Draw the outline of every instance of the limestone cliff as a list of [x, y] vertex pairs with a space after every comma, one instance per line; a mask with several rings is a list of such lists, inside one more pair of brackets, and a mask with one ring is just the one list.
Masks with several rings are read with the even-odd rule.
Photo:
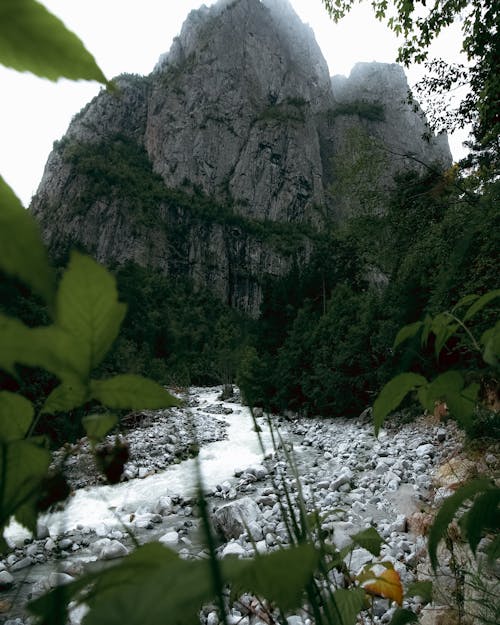
[[[48, 245], [58, 255], [77, 242], [105, 263], [132, 261], [188, 276], [199, 286], [210, 286], [225, 301], [254, 315], [259, 311], [262, 277], [283, 275], [295, 260], [304, 264], [311, 253], [315, 234], [323, 228], [325, 218], [341, 218], [362, 209], [380, 210], [378, 195], [392, 184], [393, 173], [417, 161], [406, 158], [409, 153], [425, 164], [436, 160], [446, 167], [451, 161], [446, 139], [422, 140], [425, 123], [405, 102], [407, 84], [403, 71], [395, 65], [359, 64], [348, 78], [332, 78], [311, 30], [299, 20], [287, 0], [228, 0], [190, 12], [178, 37], [148, 77], [123, 75], [117, 79], [118, 93], [102, 92], [74, 118], [64, 138], [55, 145], [31, 208], [41, 224]], [[355, 178], [360, 154], [373, 163], [372, 149], [383, 155], [383, 174], [375, 165], [365, 180], [374, 179], [372, 199], [361, 198], [363, 186]]]

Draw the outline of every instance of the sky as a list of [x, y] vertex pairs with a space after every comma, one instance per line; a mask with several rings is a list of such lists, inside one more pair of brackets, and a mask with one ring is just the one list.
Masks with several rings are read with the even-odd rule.
[[[47, 158], [54, 142], [65, 133], [73, 115], [100, 91], [101, 86], [94, 82], [75, 82], [62, 79], [55, 83], [24, 73], [18, 73], [0, 66], [0, 135], [1, 139], [0, 160], [0, 174], [14, 190], [24, 205], [28, 205], [39, 184]], [[203, 3], [197, 0], [45, 0], [42, 3], [80, 37], [108, 79], [124, 72], [146, 75], [151, 72], [160, 55], [168, 50], [173, 39], [180, 31], [183, 22], [190, 10], [197, 8]], [[329, 67], [330, 73], [348, 75], [353, 65], [359, 61], [395, 62], [399, 42], [384, 24], [376, 21], [368, 1], [354, 7], [351, 13], [337, 25], [329, 18], [320, 0], [289, 0], [300, 18], [311, 26]], [[442, 36], [436, 46], [436, 53], [449, 60], [457, 60], [461, 41], [458, 26]], [[450, 145], [454, 159], [458, 160], [466, 153], [461, 143], [468, 137], [465, 130], [450, 136]], [[407, 71], [410, 87], [422, 76], [424, 70], [419, 66]], [[205, 5], [214, 4], [206, 0]]]

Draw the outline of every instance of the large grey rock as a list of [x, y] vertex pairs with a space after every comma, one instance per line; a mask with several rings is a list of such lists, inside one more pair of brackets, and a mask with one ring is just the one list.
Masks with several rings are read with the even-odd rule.
[[220, 507], [215, 512], [213, 517], [215, 526], [223, 535], [226, 539], [237, 538], [246, 531], [245, 525], [248, 526], [255, 523], [262, 524], [263, 518], [260, 509], [254, 500], [249, 497], [244, 498], [231, 502]]

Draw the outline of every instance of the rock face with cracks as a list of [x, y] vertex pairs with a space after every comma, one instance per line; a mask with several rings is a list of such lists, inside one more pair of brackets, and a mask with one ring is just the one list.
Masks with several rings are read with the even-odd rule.
[[[163, 55], [149, 77], [126, 75], [116, 78], [117, 92], [102, 92], [74, 118], [64, 138], [54, 146], [31, 208], [53, 253], [63, 256], [75, 242], [104, 263], [136, 262], [171, 275], [185, 274], [199, 287], [210, 285], [223, 301], [256, 316], [262, 297], [262, 276], [283, 276], [295, 262], [306, 263], [313, 248], [311, 233], [322, 230], [327, 222], [364, 210], [380, 211], [380, 195], [387, 191], [396, 172], [409, 167], [422, 168], [435, 161], [443, 168], [452, 162], [445, 137], [422, 139], [423, 132], [428, 130], [421, 115], [404, 102], [408, 87], [403, 70], [395, 65], [359, 64], [348, 78], [332, 78], [311, 29], [300, 21], [287, 0], [223, 0], [190, 13], [167, 54]], [[377, 193], [368, 175], [369, 202], [355, 174], [361, 153], [371, 165]]]

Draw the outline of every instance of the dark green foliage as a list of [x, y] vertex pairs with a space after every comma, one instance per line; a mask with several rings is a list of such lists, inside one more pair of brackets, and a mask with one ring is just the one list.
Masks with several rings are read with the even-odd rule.
[[339, 103], [333, 108], [328, 110], [326, 114], [328, 123], [332, 125], [335, 121], [336, 117], [343, 115], [356, 115], [363, 119], [370, 121], [376, 121], [385, 122], [385, 113], [383, 105], [377, 102], [370, 102], [362, 100], [346, 103]]
[[[264, 300], [257, 329], [253, 363], [252, 394], [259, 397], [260, 404], [277, 410], [287, 408], [307, 414], [340, 415], [355, 414], [371, 403], [379, 387], [401, 371], [409, 371], [424, 383], [451, 368], [464, 372], [461, 401], [453, 407], [470, 434], [495, 430], [490, 418], [468, 420], [465, 415], [476, 391], [468, 372], [476, 369], [481, 358], [464, 347], [464, 336], [455, 336], [453, 323], [449, 332], [434, 334], [421, 346], [421, 319], [453, 305], [468, 292], [484, 293], [498, 282], [494, 249], [498, 247], [498, 212], [494, 207], [498, 184], [489, 185], [482, 195], [470, 194], [454, 170], [442, 173], [432, 170], [422, 176], [411, 171], [398, 177], [395, 192], [388, 197], [385, 215], [352, 217], [335, 234], [316, 241], [316, 251], [306, 268], [293, 267], [289, 275], [264, 286]], [[482, 308], [472, 319], [478, 336], [492, 325], [497, 309], [493, 305]], [[368, 265], [388, 276], [388, 285], [382, 288], [368, 288], [363, 273]], [[407, 341], [400, 340], [391, 348], [398, 330], [408, 324], [416, 324], [405, 330]], [[409, 393], [404, 409], [411, 408], [414, 396]]]
[[238, 357], [244, 343], [249, 321], [225, 305], [207, 290], [195, 291], [187, 280], [170, 278], [130, 263], [116, 269], [117, 284], [120, 298], [129, 305], [120, 336], [101, 368], [103, 374], [131, 372], [141, 373], [161, 382], [177, 385], [227, 383], [234, 382]]

